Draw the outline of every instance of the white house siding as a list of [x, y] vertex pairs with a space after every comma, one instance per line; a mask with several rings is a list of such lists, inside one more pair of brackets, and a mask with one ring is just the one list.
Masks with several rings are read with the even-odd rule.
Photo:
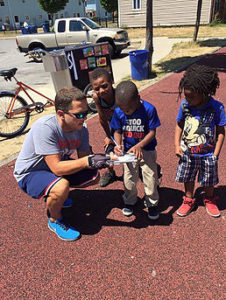
[[132, 4], [133, 0], [118, 0], [119, 10], [119, 24], [121, 28], [121, 26], [134, 27], [139, 27], [146, 26], [146, 0], [145, 1], [141, 1], [141, 10], [133, 10], [132, 8]]
[[[194, 25], [196, 20], [197, 4], [199, 0], [153, 0], [153, 22], [154, 26], [175, 25]], [[141, 0], [141, 10], [132, 10], [132, 0], [119, 0], [119, 22], [120, 26], [135, 27], [146, 27], [146, 0]], [[202, 0], [202, 8], [200, 24], [208, 24], [210, 20], [211, 0]]]
[[[29, 25], [33, 25], [40, 26], [43, 22], [48, 20], [48, 14], [43, 10], [40, 7], [37, 0], [4, 0], [4, 6], [0, 6], [0, 29], [2, 24], [6, 22], [6, 17], [9, 17], [9, 28], [12, 29], [15, 27], [15, 16], [17, 16], [19, 20], [21, 26], [25, 20]], [[74, 15], [78, 16], [85, 16], [85, 8], [81, 0], [70, 0], [65, 6], [64, 10], [58, 12], [58, 18], [62, 16], [63, 17], [73, 17]]]

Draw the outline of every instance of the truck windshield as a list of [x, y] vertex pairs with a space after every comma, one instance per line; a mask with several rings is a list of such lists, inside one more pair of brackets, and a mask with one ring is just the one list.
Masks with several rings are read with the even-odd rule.
[[98, 29], [102, 27], [93, 21], [87, 18], [82, 18], [82, 21], [92, 29]]

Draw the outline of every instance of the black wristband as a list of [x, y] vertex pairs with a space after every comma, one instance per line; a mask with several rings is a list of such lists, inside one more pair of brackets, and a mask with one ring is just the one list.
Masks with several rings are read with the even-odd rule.
[[91, 154], [93, 155], [89, 155], [88, 158], [88, 166], [91, 167], [92, 167], [92, 157], [95, 155]]

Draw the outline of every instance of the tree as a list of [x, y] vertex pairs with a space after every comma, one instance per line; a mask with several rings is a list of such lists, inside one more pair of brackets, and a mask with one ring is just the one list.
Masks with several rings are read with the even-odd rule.
[[149, 75], [151, 75], [152, 69], [152, 58], [154, 50], [153, 45], [153, 0], [147, 0], [146, 5], [146, 44], [145, 49], [149, 51], [148, 58], [148, 71]]
[[103, 8], [108, 12], [110, 13], [116, 11], [118, 8], [118, 1], [116, 0], [100, 0], [100, 3]]
[[118, 1], [116, 0], [100, 0], [100, 3], [101, 5], [107, 12], [112, 13], [113, 21], [114, 23], [114, 12], [118, 10]]
[[199, 29], [200, 23], [201, 12], [202, 6], [202, 0], [198, 0], [197, 9], [196, 21], [194, 33], [193, 38], [194, 43], [197, 39]]
[[67, 4], [69, 0], [38, 0], [39, 6], [51, 16], [51, 20], [53, 20], [53, 18], [54, 14], [61, 10], [63, 10], [66, 5]]

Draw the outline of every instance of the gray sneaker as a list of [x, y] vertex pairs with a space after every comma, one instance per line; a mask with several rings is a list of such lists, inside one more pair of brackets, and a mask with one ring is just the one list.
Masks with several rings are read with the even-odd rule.
[[116, 179], [116, 175], [114, 170], [113, 173], [112, 173], [108, 171], [104, 173], [100, 181], [100, 187], [105, 187], [111, 183], [113, 183]]
[[132, 215], [133, 213], [133, 211], [134, 205], [125, 204], [125, 206], [122, 210], [123, 215], [127, 216], [128, 217]]

